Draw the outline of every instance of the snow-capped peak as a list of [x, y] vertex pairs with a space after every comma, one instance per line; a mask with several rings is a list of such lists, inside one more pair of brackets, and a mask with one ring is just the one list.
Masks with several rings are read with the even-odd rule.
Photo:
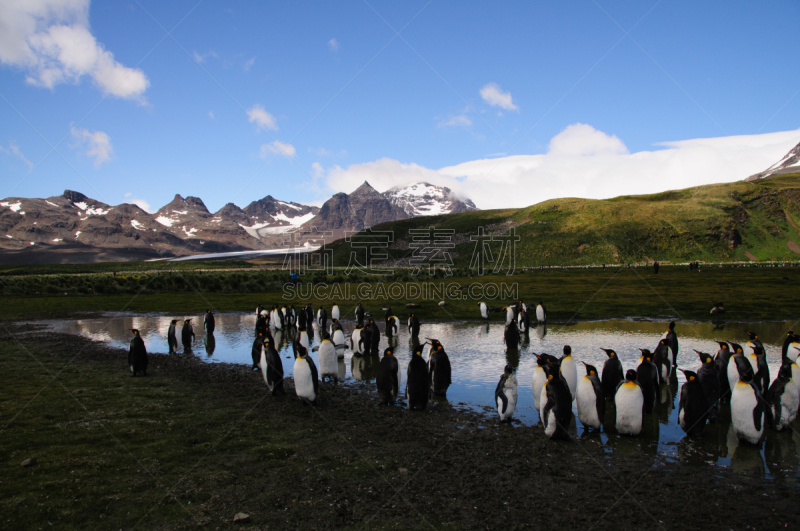
[[424, 182], [418, 182], [392, 188], [381, 194], [393, 204], [400, 207], [409, 215], [413, 217], [446, 214], [478, 210], [472, 201], [468, 199], [462, 200], [456, 197], [449, 188], [437, 186]]

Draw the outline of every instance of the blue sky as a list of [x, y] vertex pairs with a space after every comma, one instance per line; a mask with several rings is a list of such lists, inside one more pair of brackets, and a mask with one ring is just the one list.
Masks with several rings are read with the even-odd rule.
[[0, 5], [0, 197], [47, 197], [71, 188], [111, 204], [136, 201], [154, 211], [178, 194], [200, 196], [213, 212], [229, 201], [241, 206], [269, 194], [281, 199], [318, 204], [337, 191], [351, 191], [366, 178], [380, 190], [419, 179], [449, 186], [484, 207], [523, 206], [553, 197], [576, 196], [600, 198], [740, 179], [769, 166], [800, 141], [800, 75], [793, 38], [800, 19], [798, 2], [570, 2], [270, 2], [88, 2], [84, 0], [28, 0]]

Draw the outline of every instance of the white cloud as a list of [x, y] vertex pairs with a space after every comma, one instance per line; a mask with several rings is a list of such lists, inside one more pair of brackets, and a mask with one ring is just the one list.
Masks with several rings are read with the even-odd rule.
[[550, 199], [569, 197], [604, 199], [622, 195], [647, 194], [708, 184], [737, 181], [764, 170], [782, 157], [800, 141], [800, 130], [754, 135], [686, 140], [657, 143], [657, 149], [630, 153], [621, 139], [584, 124], [573, 124], [551, 139], [548, 153], [536, 155], [516, 155], [470, 161], [436, 170], [385, 158], [344, 168], [336, 166], [327, 172], [325, 184], [333, 192], [351, 192], [366, 180], [380, 192], [394, 186], [421, 181], [452, 188], [457, 195], [470, 198], [481, 208], [525, 207]]
[[253, 57], [243, 63], [243, 70], [248, 73], [254, 64], [256, 59], [257, 58]]
[[34, 166], [32, 162], [26, 158], [17, 145], [13, 142], [12, 141], [7, 149], [0, 145], [0, 152], [15, 156], [21, 159], [25, 164], [28, 168], [29, 172], [33, 170]]
[[209, 57], [213, 58], [217, 58], [220, 56], [216, 52], [210, 51], [205, 54], [201, 54], [195, 51], [193, 53], [193, 57], [197, 63], [204, 63]]
[[269, 144], [263, 144], [260, 149], [260, 157], [264, 159], [269, 152], [283, 155], [289, 158], [293, 158], [296, 153], [295, 147], [290, 144], [284, 143], [276, 140]]
[[208, 115], [210, 119], [214, 120], [215, 118], [215, 116], [212, 110], [208, 111]]
[[518, 110], [518, 106], [514, 105], [512, 101], [512, 95], [508, 92], [504, 93], [496, 83], [489, 83], [480, 89], [480, 94], [484, 101], [485, 101], [492, 106], [497, 106], [507, 110]]
[[316, 162], [315, 161], [312, 165], [312, 169], [316, 178], [317, 177], [318, 178], [323, 176], [325, 172], [324, 173], [324, 169], [320, 163]]
[[86, 156], [94, 158], [94, 167], [97, 169], [105, 162], [109, 161], [113, 152], [113, 148], [111, 144], [109, 136], [104, 132], [100, 131], [91, 132], [87, 129], [81, 128], [71, 128], [72, 137], [76, 140], [75, 148], [86, 148]]
[[132, 99], [144, 103], [144, 93], [151, 83], [141, 70], [127, 67], [116, 61], [111, 52], [105, 50], [90, 32], [88, 20], [89, 0], [22, 0], [0, 2], [0, 63], [19, 67], [28, 71], [26, 81], [33, 85], [53, 89], [57, 84], [70, 82], [77, 83], [83, 75], [88, 75], [103, 92], [124, 99]]
[[256, 104], [246, 111], [251, 123], [255, 123], [260, 127], [264, 129], [278, 130], [275, 117], [265, 110], [263, 106], [259, 104]]
[[340, 47], [339, 43], [336, 38], [331, 38], [327, 43], [329, 48], [332, 52], [336, 52], [338, 51]]
[[463, 114], [461, 115], [453, 116], [446, 120], [442, 121], [438, 123], [438, 127], [459, 127], [466, 128], [472, 125], [471, 119], [467, 115]]
[[[143, 210], [149, 213], [154, 213], [155, 211], [151, 209], [149, 203], [144, 200], [140, 199], [132, 199], [127, 201], [129, 203], [137, 206]], [[125, 196], [126, 198], [131, 196], [131, 193], [126, 193]]]

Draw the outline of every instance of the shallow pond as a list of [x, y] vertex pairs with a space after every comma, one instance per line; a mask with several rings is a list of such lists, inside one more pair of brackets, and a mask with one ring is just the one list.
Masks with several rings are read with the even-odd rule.
[[[502, 323], [458, 322], [423, 323], [419, 338], [435, 338], [441, 341], [451, 361], [453, 381], [446, 398], [450, 403], [496, 414], [493, 401], [494, 389], [506, 363], [515, 368], [519, 384], [519, 397], [514, 417], [523, 425], [532, 426], [539, 422], [532, 391], [532, 376], [536, 361], [533, 353], [548, 353], [560, 357], [564, 345], [570, 345], [579, 367], [579, 376], [585, 374], [581, 360], [600, 368], [607, 358], [601, 348], [614, 348], [626, 369], [637, 367], [641, 347], [653, 350], [667, 329], [667, 323], [647, 320], [604, 320], [569, 324], [554, 324], [532, 328], [519, 350], [505, 351]], [[661, 389], [660, 401], [652, 415], [646, 415], [644, 431], [637, 437], [619, 436], [612, 431], [586, 434], [577, 418], [576, 406], [572, 433], [580, 441], [602, 443], [609, 453], [644, 453], [690, 463], [730, 466], [735, 470], [796, 481], [800, 475], [800, 421], [781, 434], [767, 428], [765, 440], [757, 447], [739, 444], [731, 428], [729, 407], [725, 404], [716, 423], [707, 426], [702, 437], [694, 440], [686, 438], [677, 421], [678, 392], [685, 376], [677, 370], [678, 376]], [[217, 314], [213, 341], [202, 332], [203, 316], [117, 315], [104, 318], [51, 322], [54, 331], [77, 334], [121, 348], [128, 348], [132, 328], [138, 328], [150, 353], [168, 353], [166, 337], [171, 319], [193, 318], [197, 336], [190, 354], [207, 361], [251, 365], [251, 348], [254, 336], [255, 315]], [[742, 323], [680, 322], [676, 325], [680, 348], [678, 363], [681, 368], [696, 370], [701, 365], [694, 349], [713, 354], [718, 350], [717, 340], [747, 343], [747, 331], [756, 332], [767, 350], [771, 379], [776, 377], [780, 363], [780, 349], [787, 331], [798, 325], [795, 321]], [[348, 349], [339, 364], [340, 378], [351, 381], [374, 382], [378, 362], [376, 357], [354, 357]], [[406, 371], [412, 344], [409, 332], [403, 326], [392, 342], [400, 365], [400, 394], [404, 395]], [[283, 363], [285, 376], [291, 378], [293, 365], [292, 334], [272, 329]], [[342, 319], [347, 338], [355, 323]], [[389, 345], [384, 335], [381, 340], [380, 352]], [[312, 343], [318, 345], [320, 338], [318, 332]]]

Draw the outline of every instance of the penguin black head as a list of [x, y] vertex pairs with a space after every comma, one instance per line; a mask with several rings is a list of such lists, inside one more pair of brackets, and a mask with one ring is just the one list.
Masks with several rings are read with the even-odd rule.
[[192, 319], [187, 319], [183, 322], [188, 323], [192, 321]]
[[[652, 360], [652, 353], [648, 350], [650, 349], [643, 349], [641, 348], [639, 349], [642, 353], [642, 358], [651, 357]], [[647, 360], [650, 361], [652, 361], [651, 360]]]
[[571, 348], [569, 345], [565, 345], [563, 348], [564, 357], [571, 356]]
[[753, 340], [758, 339], [758, 335], [753, 332], [748, 331], [747, 333], [748, 335], [749, 340]]
[[544, 372], [547, 376], [548, 381], [553, 379], [559, 376], [560, 371], [560, 367], [558, 362], [547, 362], [543, 367]]
[[211, 310], [209, 309], [206, 310], [207, 313], [211, 313]]
[[306, 328], [304, 327], [300, 327], [299, 326], [298, 331], [302, 333], [302, 332], [306, 332]]
[[728, 342], [720, 341], [718, 343], [720, 347], [720, 350], [728, 350], [729, 348], [729, 347], [727, 343]]
[[672, 321], [669, 323], [669, 329], [670, 331], [674, 330], [676, 322]]
[[430, 343], [432, 348], [436, 350], [442, 350], [443, 348], [439, 340], [436, 339], [426, 338]]
[[632, 369], [628, 369], [626, 373], [626, 380], [636, 382], [638, 377], [636, 371]]
[[739, 344], [731, 342], [730, 344], [735, 354], [736, 353], [743, 353], [743, 348]]
[[325, 331], [323, 331], [322, 338], [325, 339], [330, 340], [330, 336], [329, 332]]
[[697, 379], [697, 375], [695, 372], [681, 369], [681, 370], [685, 375], [687, 383], [688, 382], [690, 382], [696, 379]]
[[758, 355], [765, 355], [766, 353], [763, 347], [753, 347], [753, 354]]
[[601, 348], [608, 356], [609, 358], [613, 358], [616, 357], [616, 353], [613, 349], [609, 349]]
[[597, 374], [597, 370], [595, 367], [584, 362], [581, 362], [585, 365], [587, 376], [592, 376]]
[[413, 349], [413, 354], [421, 357], [423, 350], [422, 348], [427, 342], [420, 345]]
[[713, 358], [710, 354], [694, 350], [698, 355], [702, 363], [705, 364], [711, 363], [713, 362]]
[[506, 365], [504, 368], [504, 376], [508, 377], [509, 376], [513, 373], [513, 369], [510, 365]]
[[178, 321], [177, 319], [173, 319], [172, 321], [171, 319], [171, 324], [175, 324], [179, 322]]
[[384, 356], [389, 356], [393, 355], [393, 349], [391, 348], [386, 348], [384, 352]]
[[139, 330], [137, 329], [131, 329], [131, 331], [132, 331], [134, 335], [139, 335]]
[[[270, 343], [270, 341], [268, 337], [264, 337], [262, 341], [263, 344], [268, 346]], [[259, 334], [260, 337], [263, 334]]]
[[307, 356], [308, 352], [306, 348], [302, 345], [298, 343], [296, 345], [296, 350], [299, 357], [304, 358]]

